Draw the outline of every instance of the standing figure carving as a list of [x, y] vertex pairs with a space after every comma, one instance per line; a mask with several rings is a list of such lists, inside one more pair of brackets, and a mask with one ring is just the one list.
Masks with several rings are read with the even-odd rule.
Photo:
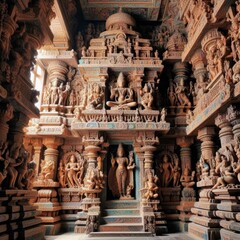
[[110, 89], [111, 95], [110, 94], [110, 99], [115, 101], [107, 101], [106, 105], [110, 107], [112, 108], [110, 109], [117, 109], [115, 110], [122, 109], [131, 109], [131, 107], [135, 107], [137, 104], [135, 100], [134, 102], [134, 93], [133, 89], [126, 86], [126, 82], [124, 78], [124, 76], [122, 72], [120, 72], [120, 73], [117, 80], [117, 85], [115, 88], [111, 87]]
[[173, 153], [169, 151], [165, 151], [160, 155], [159, 159], [160, 158], [158, 165], [158, 174], [160, 181], [160, 185], [163, 187], [175, 187], [179, 186], [180, 179], [181, 173], [180, 175], [181, 169], [179, 165], [179, 159], [176, 154]]
[[122, 199], [126, 199], [131, 198], [131, 192], [133, 188], [134, 190], [133, 170], [136, 166], [135, 165], [133, 156], [133, 152], [129, 152], [129, 158], [124, 156], [124, 149], [122, 144], [120, 143], [118, 146], [116, 155], [115, 159], [112, 155], [111, 160], [111, 167], [109, 171], [108, 178], [108, 183], [109, 187], [113, 194], [113, 196]]
[[[76, 156], [80, 155], [72, 152], [69, 153], [71, 154], [70, 157], [68, 152], [67, 157], [65, 156], [65, 179], [60, 179], [64, 185], [68, 186], [70, 188], [74, 188], [81, 187], [82, 182], [83, 178], [84, 168], [84, 161], [80, 156], [78, 157]], [[62, 171], [60, 168], [59, 171]], [[61, 175], [59, 172], [59, 176]]]

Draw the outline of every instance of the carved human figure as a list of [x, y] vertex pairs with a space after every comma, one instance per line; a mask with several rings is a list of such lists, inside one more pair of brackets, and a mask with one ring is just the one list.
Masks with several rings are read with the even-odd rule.
[[6, 169], [9, 177], [9, 188], [14, 190], [16, 181], [17, 180], [18, 172], [16, 169], [17, 166], [21, 165], [24, 160], [24, 158], [22, 158], [20, 162], [17, 162], [17, 160], [19, 156], [20, 146], [15, 146], [15, 144], [14, 143], [10, 150], [12, 151], [7, 150], [6, 155], [6, 160], [8, 164]]
[[89, 106], [86, 108], [93, 109], [102, 109], [103, 107], [104, 93], [102, 87], [98, 84], [93, 84], [92, 86], [92, 90], [90, 94], [88, 99], [89, 103]]
[[137, 104], [134, 100], [134, 93], [133, 89], [126, 87], [126, 82], [124, 78], [124, 76], [122, 72], [120, 72], [120, 73], [117, 80], [117, 86], [114, 88], [111, 87], [110, 92], [111, 92], [110, 99], [115, 101], [107, 101], [106, 105], [110, 107], [112, 108], [110, 109], [131, 109], [131, 107], [135, 107]]
[[16, 167], [17, 173], [18, 171], [17, 180], [17, 187], [20, 189], [24, 188], [25, 186], [26, 185], [22, 183], [24, 182], [22, 182], [24, 178], [28, 171], [28, 156], [29, 158], [28, 154], [24, 148], [22, 147], [20, 150], [19, 159], [21, 159], [20, 162], [23, 162], [18, 166]]
[[47, 180], [51, 180], [53, 179], [54, 171], [54, 164], [53, 160], [46, 159], [41, 161], [41, 171], [39, 175], [39, 179], [44, 181]]
[[112, 155], [111, 163], [114, 164], [114, 160], [117, 164], [116, 173], [116, 177], [118, 189], [120, 197], [121, 198], [126, 196], [127, 184], [128, 171], [127, 169], [128, 161], [129, 161], [127, 157], [124, 157], [124, 152], [123, 145], [120, 143], [118, 146], [117, 150], [117, 154], [115, 158], [114, 159]]
[[171, 163], [167, 154], [164, 154], [162, 163], [160, 165], [159, 170], [162, 177], [161, 178], [161, 185], [164, 187], [168, 187], [172, 179], [172, 170], [173, 168], [172, 163]]
[[51, 85], [50, 94], [50, 104], [57, 104], [58, 103], [59, 95], [58, 91], [58, 87], [52, 86]]
[[145, 174], [146, 174], [145, 183], [145, 187], [141, 190], [146, 190], [144, 194], [144, 198], [146, 198], [148, 200], [153, 198], [157, 198], [158, 196], [158, 192], [157, 194], [158, 188], [157, 184], [158, 180], [158, 177], [155, 175], [154, 177], [152, 170], [150, 169], [148, 169]]
[[131, 191], [133, 190], [134, 186], [134, 178], [133, 169], [135, 169], [136, 165], [134, 162], [133, 151], [130, 151], [129, 154], [129, 162], [127, 166], [128, 174], [128, 178], [129, 182], [128, 180], [127, 193], [127, 197], [131, 197]]
[[35, 161], [33, 160], [29, 162], [28, 165], [28, 169], [25, 177], [26, 181], [26, 189], [30, 189], [30, 190], [32, 189], [34, 180], [35, 180], [37, 171], [36, 172], [37, 165]]
[[168, 97], [170, 104], [170, 106], [176, 106], [176, 94], [175, 92], [173, 83], [171, 83], [167, 91], [168, 93]]
[[173, 169], [172, 167], [173, 181], [173, 187], [175, 187], [179, 186], [180, 176], [181, 178], [181, 172], [180, 174], [181, 168], [179, 166], [179, 159], [177, 158], [175, 158], [174, 165]]
[[75, 106], [77, 100], [76, 97], [76, 93], [74, 89], [72, 89], [69, 96], [69, 100], [68, 103], [69, 101], [69, 106]]
[[183, 84], [183, 80], [182, 79], [182, 83], [178, 84], [177, 85], [175, 89], [176, 94], [178, 101], [179, 105], [182, 106], [191, 106], [191, 103], [187, 95], [186, 94], [186, 88]]
[[183, 187], [188, 188], [193, 187], [195, 184], [194, 179], [195, 173], [195, 171], [191, 171], [191, 170], [188, 165], [185, 165], [185, 167], [183, 171], [183, 173], [180, 179], [180, 181], [183, 186]]
[[221, 178], [220, 176], [217, 180], [217, 183], [214, 185], [212, 189], [215, 189], [219, 187], [224, 187], [228, 184], [235, 184], [237, 182], [237, 178], [232, 166], [231, 167], [231, 162], [229, 161], [225, 155], [221, 155], [222, 163], [220, 169]]
[[77, 162], [76, 156], [73, 154], [72, 154], [69, 159], [69, 161], [66, 165], [65, 167], [66, 173], [66, 179], [68, 186], [68, 187], [73, 188], [81, 185], [80, 184], [78, 177], [77, 179], [77, 174], [80, 170], [80, 166], [81, 167], [79, 162]]
[[153, 94], [153, 90], [151, 86], [148, 86], [148, 85], [146, 82], [142, 90], [140, 90], [141, 102], [141, 103], [145, 110], [146, 109], [152, 109], [153, 101], [154, 99]]
[[60, 161], [58, 171], [58, 179], [61, 187], [64, 187], [62, 188], [66, 187], [66, 186], [65, 171], [63, 163], [63, 161]]
[[79, 31], [76, 37], [76, 48], [78, 55], [79, 59], [81, 57], [82, 49], [82, 48], [84, 45], [84, 40], [81, 32]]
[[67, 83], [64, 88], [62, 83], [61, 83], [58, 89], [58, 97], [59, 95], [58, 104], [60, 105], [64, 105], [65, 107], [69, 94], [69, 93], [71, 89], [70, 84], [68, 81]]
[[2, 167], [0, 171], [0, 188], [1, 190], [1, 185], [4, 180], [7, 176], [7, 171], [6, 169], [8, 165], [8, 161], [6, 161], [4, 155], [7, 148], [7, 142], [1, 142], [0, 145], [0, 159], [1, 163], [0, 161]]
[[50, 104], [51, 98], [51, 83], [50, 83], [44, 87], [43, 96], [43, 104]]
[[199, 163], [199, 165], [201, 169], [201, 174], [203, 178], [203, 179], [209, 175], [210, 169], [209, 163], [207, 161], [203, 156], [204, 155], [201, 155]]
[[99, 189], [103, 189], [104, 187], [104, 177], [103, 172], [96, 167], [97, 168], [91, 168], [85, 181], [84, 188], [85, 188], [89, 190]]
[[167, 112], [165, 108], [162, 108], [161, 113], [161, 117], [160, 121], [162, 122], [166, 122], [165, 117], [166, 119]]

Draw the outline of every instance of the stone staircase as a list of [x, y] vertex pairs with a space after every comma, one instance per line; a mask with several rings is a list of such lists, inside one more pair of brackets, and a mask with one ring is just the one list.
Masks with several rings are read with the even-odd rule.
[[147, 236], [151, 236], [152, 234], [148, 232], [144, 232], [144, 228], [142, 218], [140, 213], [139, 202], [135, 200], [115, 200], [106, 202], [103, 210], [101, 219], [100, 223], [99, 232], [94, 232], [90, 233], [90, 236], [98, 237], [103, 236], [101, 237], [114, 236], [126, 236], [130, 237]]

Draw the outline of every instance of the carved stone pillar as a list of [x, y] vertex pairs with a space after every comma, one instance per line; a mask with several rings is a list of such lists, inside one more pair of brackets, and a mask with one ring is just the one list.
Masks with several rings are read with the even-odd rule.
[[42, 148], [42, 140], [40, 139], [32, 139], [32, 142], [34, 150], [33, 160], [35, 161], [37, 165], [36, 169], [37, 175], [38, 176], [40, 172], [41, 154]]
[[232, 130], [234, 137], [235, 142], [239, 144], [240, 144], [240, 116], [239, 105], [231, 105], [227, 110], [227, 117], [226, 115], [227, 121], [228, 119], [233, 127]]
[[193, 68], [194, 75], [196, 79], [196, 82], [194, 86], [193, 93], [193, 104], [196, 105], [197, 105], [200, 99], [203, 95], [203, 94], [207, 92], [207, 90], [206, 88], [208, 84], [208, 79], [207, 70], [205, 66], [206, 62], [206, 60], [205, 55], [201, 49], [198, 49], [193, 56], [191, 60], [191, 61]]
[[[230, 146], [234, 147], [235, 154], [233, 153], [231, 161], [231, 167], [237, 176], [239, 178], [235, 180], [235, 183], [229, 184], [225, 187], [218, 188], [213, 190], [214, 195], [215, 194], [216, 198], [220, 199], [220, 203], [217, 205], [217, 209], [216, 214], [220, 219], [220, 225], [222, 228], [220, 231], [221, 239], [239, 239], [240, 235], [239, 231], [233, 226], [239, 226], [240, 222], [240, 218], [236, 217], [239, 213], [240, 204], [239, 203], [239, 199], [240, 191], [239, 187], [240, 183], [240, 175], [239, 171], [240, 167], [240, 160], [239, 156], [240, 150], [240, 116], [239, 105], [230, 105], [227, 110], [227, 113], [222, 116], [218, 122], [224, 123], [218, 127], [222, 127], [218, 136], [222, 136], [221, 141], [223, 150], [226, 150], [226, 147], [228, 147], [231, 153], [232, 150]], [[229, 125], [231, 122], [232, 128]], [[234, 140], [232, 139], [234, 134]]]
[[98, 221], [100, 214], [100, 203], [99, 193], [102, 192], [103, 187], [104, 183], [104, 179], [103, 172], [99, 169], [98, 164], [98, 160], [97, 160], [100, 155], [101, 148], [100, 146], [105, 142], [102, 136], [100, 137], [98, 132], [90, 132], [85, 136], [84, 136], [82, 140], [85, 147], [85, 153], [87, 160], [87, 170], [84, 179], [83, 184], [82, 191], [86, 197], [82, 201], [82, 206], [84, 210], [87, 214], [86, 218], [87, 220], [86, 224], [82, 224], [81, 220], [83, 217], [81, 212], [78, 213], [78, 219], [75, 223], [74, 233], [80, 233], [84, 232], [89, 233], [93, 231], [98, 231], [99, 225], [99, 221]]
[[181, 165], [182, 173], [180, 181], [181, 181], [183, 187], [184, 187], [182, 191], [182, 196], [180, 204], [177, 208], [180, 212], [180, 214], [179, 218], [182, 222], [181, 226], [184, 231], [186, 231], [188, 227], [189, 218], [191, 217], [191, 209], [194, 205], [196, 198], [195, 199], [196, 194], [194, 189], [192, 188], [195, 184], [194, 178], [195, 174], [194, 168], [192, 168], [191, 152], [191, 148], [189, 147], [194, 143], [193, 138], [189, 137], [178, 137], [176, 141], [179, 146], [181, 147], [180, 151]]
[[[59, 155], [58, 147], [63, 144], [63, 142], [62, 138], [54, 137], [47, 137], [43, 139], [43, 145], [45, 145], [47, 149], [44, 152], [44, 158], [45, 164], [47, 164], [51, 165], [51, 168], [49, 168], [49, 171], [47, 179], [49, 179], [55, 182], [56, 181], [58, 161], [58, 153]], [[43, 170], [42, 168], [41, 171]]]
[[63, 139], [56, 137], [46, 137], [43, 141], [43, 145], [45, 145], [46, 149], [44, 153], [44, 160], [42, 160], [40, 168], [40, 172], [37, 179], [34, 183], [34, 187], [38, 190], [38, 199], [35, 204], [42, 213], [40, 216], [44, 225], [46, 230], [45, 233], [50, 235], [54, 235], [59, 233], [61, 225], [60, 221], [61, 219], [59, 215], [61, 207], [58, 201], [57, 193], [57, 189], [59, 185], [56, 178], [57, 173], [58, 157], [59, 152], [58, 147], [63, 144]]
[[233, 139], [233, 135], [231, 123], [228, 121], [227, 116], [226, 114], [219, 114], [215, 119], [215, 125], [219, 127], [220, 129], [219, 133], [219, 137], [221, 142], [221, 147], [223, 148], [226, 144], [230, 143]]
[[[154, 153], [157, 149], [154, 145], [159, 144], [159, 138], [155, 137], [155, 133], [151, 132], [152, 133], [146, 133], [141, 137], [141, 141], [136, 141], [142, 145], [141, 150], [143, 158], [144, 158], [143, 163], [143, 171], [141, 172], [143, 181], [143, 185], [141, 194], [142, 202], [141, 200], [143, 214], [144, 226], [145, 230], [150, 232], [159, 234], [167, 232], [166, 221], [164, 220], [165, 216], [162, 209], [159, 205], [160, 201], [158, 199], [159, 195], [158, 194], [158, 189], [159, 183], [157, 177], [154, 172], [153, 165], [154, 157]], [[152, 226], [149, 229], [149, 223]]]
[[58, 109], [59, 97], [60, 97], [59, 88], [61, 84], [62, 86], [64, 82], [65, 84], [66, 78], [66, 74], [68, 71], [68, 67], [66, 63], [62, 61], [58, 60], [54, 61], [51, 61], [49, 65], [48, 66], [48, 84], [49, 85], [45, 86], [45, 90], [44, 95], [48, 95], [47, 97], [43, 99], [42, 110], [43, 112], [47, 112], [50, 111], [54, 112], [61, 109]]
[[[144, 176], [144, 153], [142, 149], [141, 144], [137, 143], [134, 143], [134, 150], [136, 154], [139, 161], [140, 175], [140, 176]], [[142, 189], [144, 185], [144, 178], [142, 177], [140, 177], [140, 189]]]
[[206, 56], [208, 66], [207, 68], [210, 76], [210, 80], [215, 81], [223, 71], [223, 64], [224, 56], [226, 53], [226, 39], [217, 28], [208, 31], [205, 35], [201, 42], [202, 48]]
[[5, 102], [1, 102], [0, 109], [0, 133], [1, 131], [0, 137], [0, 141], [1, 145], [6, 142], [7, 138], [8, 130], [9, 132], [9, 125], [6, 123], [13, 118], [13, 108], [11, 104], [6, 101]]
[[197, 187], [201, 187], [199, 194], [200, 198], [198, 202], [195, 202], [194, 206], [191, 210], [194, 215], [189, 220], [193, 222], [188, 225], [188, 232], [203, 239], [213, 240], [215, 239], [219, 239], [219, 226], [219, 219], [217, 219], [215, 213], [214, 213], [217, 208], [217, 204], [219, 201], [214, 199], [214, 194], [212, 194], [212, 190], [210, 188], [216, 183], [215, 168], [213, 163], [213, 159], [215, 155], [214, 143], [213, 138], [215, 134], [215, 129], [212, 127], [204, 127], [198, 131], [198, 139], [202, 141], [201, 148], [201, 156], [198, 167], [200, 166], [201, 172], [201, 180], [197, 182]]
[[193, 138], [189, 137], [180, 137], [176, 139], [176, 143], [181, 147], [180, 152], [181, 164], [181, 168], [183, 172], [186, 167], [189, 167], [189, 169], [192, 169], [191, 153], [191, 149], [190, 146], [194, 143]]
[[185, 117], [187, 110], [191, 108], [192, 104], [190, 100], [187, 95], [188, 93], [189, 95], [189, 89], [188, 76], [189, 72], [188, 63], [178, 62], [174, 64], [173, 71], [175, 75], [174, 78], [173, 83], [170, 83], [174, 89], [175, 96], [175, 105], [177, 106], [176, 110], [177, 118], [175, 121], [179, 121], [181, 122], [184, 117], [185, 120]]
[[215, 145], [213, 140], [214, 134], [215, 136], [215, 131], [214, 127], [206, 127], [201, 129], [198, 132], [198, 139], [202, 142], [201, 147], [201, 154], [200, 163], [202, 179], [201, 181], [197, 183], [198, 188], [199, 187], [209, 187], [213, 186], [216, 182], [215, 170], [214, 168], [213, 159], [215, 155]]

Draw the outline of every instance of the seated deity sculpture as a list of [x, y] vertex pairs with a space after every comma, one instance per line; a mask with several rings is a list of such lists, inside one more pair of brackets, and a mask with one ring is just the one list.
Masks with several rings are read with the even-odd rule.
[[188, 188], [193, 187], [195, 184], [194, 180], [195, 172], [196, 171], [191, 171], [191, 170], [188, 165], [186, 165], [183, 171], [183, 173], [180, 180], [183, 186], [183, 187]]
[[231, 160], [230, 162], [225, 155], [221, 155], [221, 165], [219, 170], [220, 172], [220, 176], [217, 180], [217, 182], [213, 187], [212, 189], [215, 189], [220, 187], [224, 187], [229, 184], [235, 184], [237, 182], [237, 178], [236, 173], [235, 173], [231, 164]]
[[140, 89], [141, 101], [141, 103], [145, 110], [146, 109], [152, 109], [153, 101], [154, 100], [153, 95], [153, 90], [151, 86], [149, 87], [146, 83], [141, 91]]
[[146, 173], [145, 187], [141, 190], [146, 190], [144, 194], [144, 198], [146, 198], [148, 200], [153, 198], [157, 198], [158, 196], [158, 192], [157, 194], [158, 188], [157, 184], [158, 180], [158, 177], [153, 175], [153, 172], [149, 169]]
[[111, 92], [110, 99], [114, 101], [107, 101], [106, 105], [110, 107], [112, 108], [110, 109], [124, 109], [128, 110], [137, 105], [136, 101], [134, 101], [134, 93], [133, 89], [126, 87], [126, 82], [124, 78], [123, 73], [121, 72], [118, 77], [117, 82], [117, 86], [114, 88], [111, 87], [110, 92]]
[[96, 84], [95, 83], [92, 87], [92, 91], [90, 95], [89, 96], [89, 106], [86, 108], [91, 109], [102, 109], [103, 106], [104, 94], [103, 90], [100, 85]]

